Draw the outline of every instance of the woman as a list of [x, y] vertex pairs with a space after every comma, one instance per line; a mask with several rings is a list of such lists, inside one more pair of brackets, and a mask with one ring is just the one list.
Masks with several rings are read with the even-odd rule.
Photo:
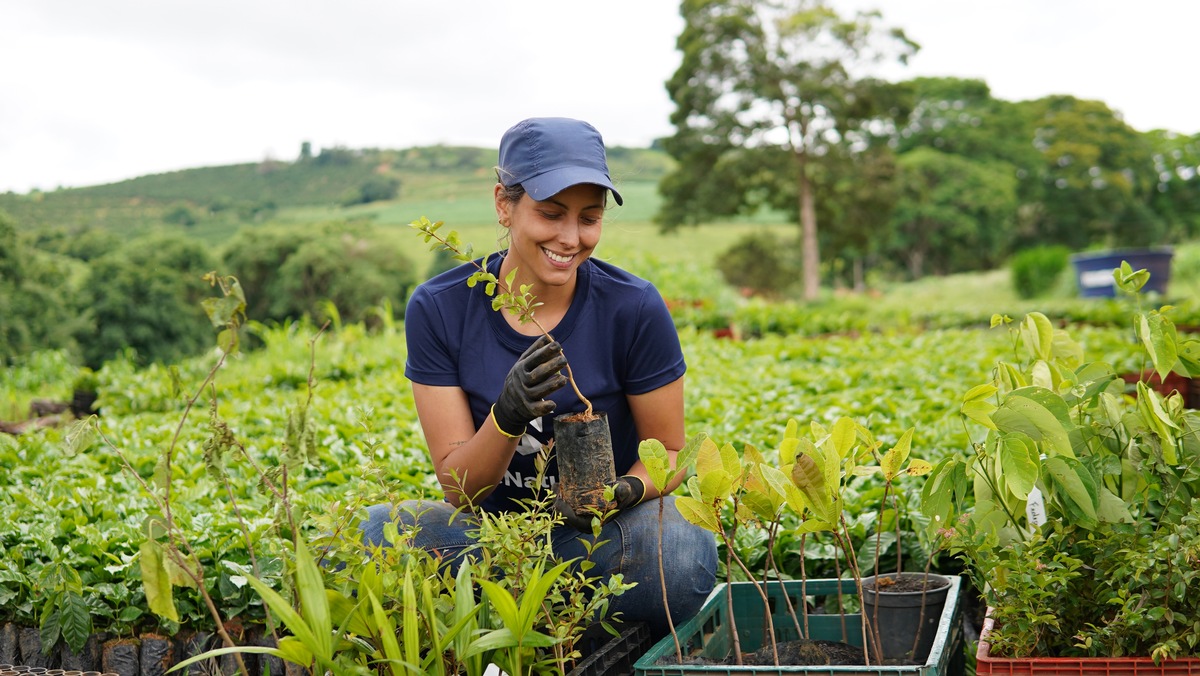
[[[527, 284], [539, 303], [535, 317], [554, 339], [509, 313], [494, 311], [481, 286], [468, 287], [466, 280], [476, 269], [468, 263], [421, 284], [410, 299], [405, 318], [408, 352], [406, 369], [434, 467], [445, 494], [444, 503], [422, 503], [416, 544], [454, 558], [471, 544], [469, 518], [450, 519], [455, 508], [467, 502], [486, 511], [520, 509], [517, 499], [555, 488], [557, 469], [552, 462], [544, 486], [535, 486], [535, 452], [553, 439], [553, 416], [585, 409], [562, 373], [568, 354], [575, 381], [597, 411], [607, 412], [618, 479], [614, 488], [618, 512], [602, 526], [600, 539], [610, 541], [590, 556], [600, 572], [618, 573], [638, 586], [614, 600], [611, 609], [628, 621], [647, 621], [659, 635], [667, 630], [658, 570], [658, 499], [674, 500], [656, 491], [636, 453], [640, 440], [658, 438], [672, 455], [684, 444], [683, 377], [686, 368], [675, 328], [660, 294], [650, 283], [591, 256], [600, 240], [608, 193], [621, 205], [623, 200], [609, 178], [602, 135], [586, 122], [562, 118], [536, 118], [520, 122], [503, 134], [493, 198], [498, 221], [508, 232], [509, 248], [488, 262], [499, 279], [516, 270], [514, 288]], [[701, 606], [715, 581], [716, 553], [712, 535], [688, 523], [668, 504], [665, 512], [663, 553], [671, 615], [677, 623], [693, 615]], [[565, 559], [585, 556], [582, 537], [591, 538], [590, 516], [579, 517], [558, 501], [567, 523], [553, 532], [555, 553]], [[383, 525], [396, 516], [388, 504], [373, 507], [364, 533], [371, 543], [383, 542]]]

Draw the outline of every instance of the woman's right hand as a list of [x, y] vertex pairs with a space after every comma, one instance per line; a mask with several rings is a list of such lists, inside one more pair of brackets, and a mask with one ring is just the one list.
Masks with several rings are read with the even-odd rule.
[[564, 386], [569, 380], [559, 372], [568, 364], [560, 344], [543, 335], [524, 352], [507, 374], [500, 394], [492, 409], [495, 423], [506, 436], [519, 437], [529, 422], [554, 412], [555, 402], [544, 398]]

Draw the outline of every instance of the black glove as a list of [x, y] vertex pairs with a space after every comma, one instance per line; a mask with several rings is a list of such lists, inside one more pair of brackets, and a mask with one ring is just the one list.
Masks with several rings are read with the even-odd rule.
[[563, 517], [566, 524], [574, 528], [582, 533], [589, 534], [593, 533], [592, 523], [593, 515], [589, 513], [582, 515], [576, 514], [569, 504], [560, 496], [556, 494], [554, 506], [555, 510]]
[[522, 435], [527, 424], [532, 420], [552, 413], [556, 403], [544, 398], [569, 382], [559, 371], [568, 364], [558, 343], [543, 335], [527, 349], [513, 366], [506, 377], [500, 394], [492, 409], [493, 418], [498, 429], [507, 436], [515, 438]]
[[645, 484], [641, 478], [633, 475], [622, 475], [613, 484], [613, 496], [618, 510], [624, 510], [640, 504], [645, 496]]

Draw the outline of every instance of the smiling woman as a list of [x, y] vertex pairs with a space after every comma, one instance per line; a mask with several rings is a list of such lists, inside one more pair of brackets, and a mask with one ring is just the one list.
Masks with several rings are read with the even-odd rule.
[[[619, 205], [624, 201], [610, 179], [602, 136], [590, 123], [564, 118], [535, 118], [516, 124], [501, 139], [494, 199], [495, 215], [510, 237], [509, 248], [497, 256], [465, 264], [427, 281], [414, 292], [405, 314], [408, 355], [406, 371], [433, 465], [446, 497], [444, 503], [373, 507], [363, 532], [374, 545], [384, 541], [384, 529], [398, 514], [405, 527], [417, 525], [414, 543], [443, 553], [453, 565], [473, 545], [474, 522], [457, 507], [493, 512], [524, 510], [528, 500], [552, 492], [563, 498], [558, 463], [552, 459], [541, 483], [536, 466], [539, 451], [555, 441], [556, 415], [591, 410], [562, 373], [571, 354], [570, 370], [596, 408], [605, 413], [612, 442], [614, 511], [603, 516], [598, 539], [606, 542], [589, 555], [600, 575], [620, 575], [639, 586], [614, 600], [610, 608], [628, 621], [647, 621], [655, 633], [667, 632], [667, 611], [677, 623], [695, 614], [713, 586], [717, 564], [714, 537], [682, 519], [677, 510], [668, 508], [662, 543], [666, 569], [686, 573], [668, 578], [664, 594], [655, 553], [659, 547], [659, 499], [670, 503], [677, 480], [658, 491], [638, 457], [639, 442], [657, 438], [673, 458], [684, 442], [684, 360], [677, 332], [662, 296], [651, 283], [591, 256], [600, 240], [608, 192]], [[588, 557], [594, 534], [591, 514], [577, 514], [560, 498], [563, 522], [553, 530], [554, 551], [564, 560]], [[536, 321], [528, 324], [508, 313], [497, 312], [484, 284], [467, 284], [480, 269], [537, 298]]]

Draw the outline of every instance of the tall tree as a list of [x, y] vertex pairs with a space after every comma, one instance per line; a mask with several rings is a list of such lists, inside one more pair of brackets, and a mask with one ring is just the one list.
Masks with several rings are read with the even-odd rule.
[[889, 128], [890, 119], [901, 115], [892, 85], [864, 76], [873, 64], [892, 59], [904, 62], [919, 48], [898, 29], [885, 31], [877, 26], [878, 12], [860, 12], [847, 20], [820, 0], [683, 0], [680, 10], [686, 24], [676, 43], [683, 61], [666, 86], [676, 108], [670, 118], [677, 131], [662, 145], [678, 162], [678, 168], [660, 184], [665, 201], [658, 220], [666, 230], [707, 218], [753, 211], [777, 195], [779, 176], [765, 167], [780, 168], [795, 187], [795, 212], [800, 222], [804, 296], [809, 300], [818, 297], [820, 261], [812, 166], [834, 146], [853, 147], [881, 128]]

